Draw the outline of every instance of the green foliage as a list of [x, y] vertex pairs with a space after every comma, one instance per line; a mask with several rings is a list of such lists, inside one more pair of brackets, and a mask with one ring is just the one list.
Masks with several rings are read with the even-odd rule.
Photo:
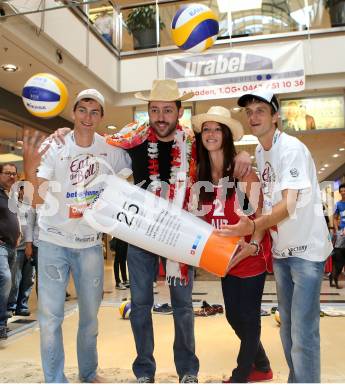
[[341, 3], [345, 1], [343, 0], [326, 0], [325, 3], [325, 7], [326, 9], [336, 5], [337, 3]]
[[[126, 21], [126, 27], [130, 35], [134, 31], [152, 30], [156, 28], [156, 10], [155, 6], [144, 6], [132, 9], [130, 12]], [[161, 30], [165, 27], [164, 23], [160, 20], [159, 26]]]

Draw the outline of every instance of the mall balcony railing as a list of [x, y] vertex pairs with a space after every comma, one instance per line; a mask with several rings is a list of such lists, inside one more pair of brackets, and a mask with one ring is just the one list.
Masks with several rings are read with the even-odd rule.
[[[182, 6], [194, 3], [203, 4], [207, 6], [218, 16], [220, 31], [215, 45], [251, 41], [288, 37], [330, 33], [345, 31], [345, 0], [276, 0], [246, 1], [240, 0], [232, 2], [237, 6], [237, 10], [230, 13], [222, 12], [220, 0], [188, 0], [178, 1], [168, 0], [136, 2], [133, 6], [132, 2], [117, 0], [119, 1], [98, 2], [103, 4], [99, 7], [95, 4], [89, 4], [87, 14], [92, 21], [95, 21], [105, 7], [113, 18], [114, 31], [112, 44], [120, 53], [122, 57], [142, 53], [177, 50], [171, 36], [171, 22], [177, 10]], [[256, 3], [258, 8], [244, 9], [248, 3]]]
[[[1, 7], [5, 4], [9, 5], [14, 4], [12, 16], [47, 11], [53, 11], [63, 7], [67, 7], [83, 20], [88, 29], [101, 40], [117, 56], [129, 56], [137, 54], [144, 54], [157, 51], [168, 51], [177, 49], [171, 37], [171, 22], [179, 7], [194, 3], [203, 4], [211, 8], [218, 17], [220, 29], [215, 46], [226, 43], [232, 44], [300, 36], [345, 32], [345, 0], [267, 0], [257, 1], [231, 0], [237, 10], [230, 13], [222, 12], [220, 4], [222, 0], [182, 0], [178, 1], [168, 0], [149, 1], [121, 0], [96, 1], [92, 0], [75, 0], [65, 1], [34, 0], [30, 1], [0, 1], [0, 22], [1, 20]], [[256, 3], [257, 8], [244, 9], [248, 3]]]

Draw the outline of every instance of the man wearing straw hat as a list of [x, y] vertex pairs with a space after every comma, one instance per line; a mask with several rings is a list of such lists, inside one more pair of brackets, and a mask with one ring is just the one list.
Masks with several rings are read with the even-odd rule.
[[[148, 103], [149, 124], [132, 123], [116, 134], [108, 138], [108, 143], [127, 149], [132, 161], [134, 182], [181, 207], [186, 207], [190, 188], [196, 178], [196, 152], [194, 135], [191, 130], [180, 125], [179, 120], [183, 114], [181, 102], [193, 97], [193, 93], [180, 94], [175, 80], [154, 80], [150, 94], [136, 93], [135, 97]], [[156, 364], [153, 354], [154, 346], [154, 339], [151, 310], [153, 305], [153, 289], [156, 255], [130, 244], [127, 257], [130, 279], [131, 301], [131, 314], [130, 319], [136, 345], [137, 356], [133, 364], [133, 371], [139, 383], [153, 383], [155, 378]], [[192, 292], [194, 273], [192, 267], [168, 260], [166, 269], [172, 305], [175, 330], [174, 347], [174, 359], [180, 383], [198, 383], [199, 360], [195, 354], [194, 323], [194, 316], [192, 304]], [[250, 159], [242, 155], [237, 164], [237, 171], [244, 171], [248, 169]]]

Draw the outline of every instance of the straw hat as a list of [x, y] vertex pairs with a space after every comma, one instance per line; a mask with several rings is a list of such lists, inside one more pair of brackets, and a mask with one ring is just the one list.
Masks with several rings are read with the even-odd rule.
[[218, 122], [227, 126], [231, 130], [233, 137], [234, 141], [239, 141], [242, 137], [244, 133], [243, 127], [241, 123], [237, 120], [233, 119], [229, 110], [224, 107], [220, 106], [212, 106], [206, 113], [200, 114], [192, 117], [192, 123], [194, 130], [199, 133], [201, 131], [203, 123], [210, 121]]
[[178, 89], [178, 86], [175, 80], [168, 79], [166, 80], [154, 80], [152, 85], [152, 89], [150, 93], [146, 94], [139, 92], [134, 95], [137, 99], [148, 101], [163, 101], [167, 102], [178, 101], [183, 101], [189, 99], [195, 95], [191, 92], [181, 95]]

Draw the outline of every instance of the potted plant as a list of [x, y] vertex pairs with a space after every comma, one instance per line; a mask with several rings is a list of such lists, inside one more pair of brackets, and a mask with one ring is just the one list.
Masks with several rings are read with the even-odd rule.
[[[156, 31], [156, 10], [155, 6], [149, 5], [151, 6], [145, 6], [134, 8], [131, 10], [125, 22], [128, 32], [133, 35], [134, 49], [143, 49], [155, 47], [157, 46]], [[160, 30], [165, 27], [164, 23], [160, 19], [159, 26]]]
[[326, 0], [325, 3], [325, 9], [329, 9], [329, 13], [332, 27], [345, 26], [345, 0]]

